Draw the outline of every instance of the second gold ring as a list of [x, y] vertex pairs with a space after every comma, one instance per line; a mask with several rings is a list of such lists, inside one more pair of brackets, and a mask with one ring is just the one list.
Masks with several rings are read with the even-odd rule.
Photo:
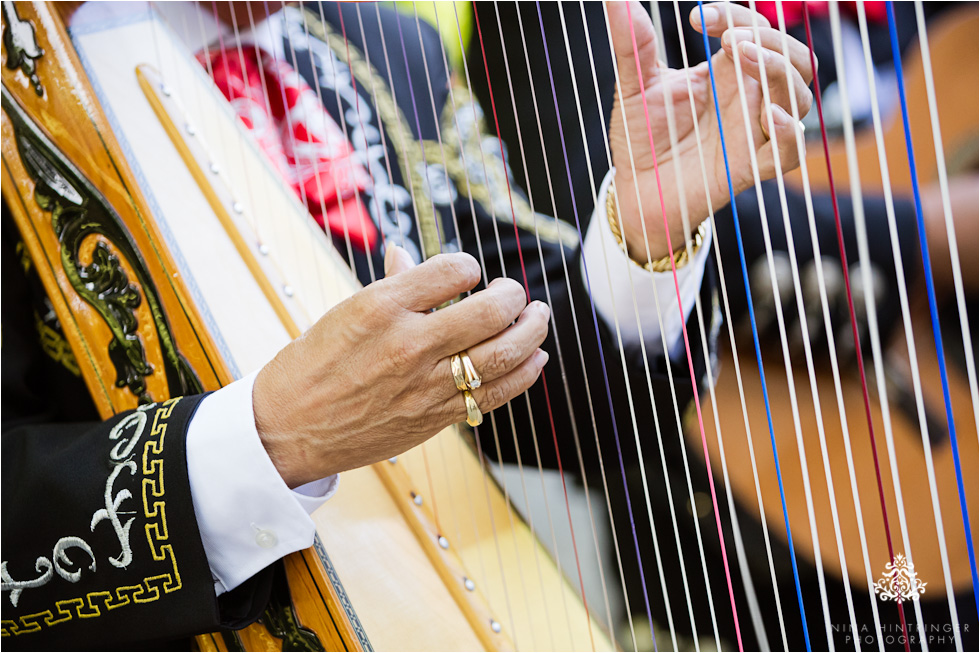
[[466, 422], [472, 427], [480, 426], [483, 420], [483, 414], [469, 390], [463, 390], [462, 392], [466, 408], [467, 414]]

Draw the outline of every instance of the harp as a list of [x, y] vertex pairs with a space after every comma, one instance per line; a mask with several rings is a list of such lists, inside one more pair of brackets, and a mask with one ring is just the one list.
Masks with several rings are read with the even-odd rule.
[[[674, 385], [693, 385], [693, 402], [668, 401], [654, 432], [592, 420], [592, 433], [515, 432], [516, 457], [506, 472], [490, 460], [509, 458], [495, 423], [515, 420], [510, 408], [497, 410], [491, 438], [454, 426], [399, 457], [344, 474], [341, 491], [313, 516], [319, 530], [314, 547], [285, 558], [286, 577], [259, 623], [239, 632], [199, 636], [200, 650], [315, 648], [365, 650], [696, 648], [701, 635], [721, 648], [784, 648], [884, 647], [889, 624], [914, 635], [916, 625], [951, 624], [952, 646], [963, 651], [963, 625], [976, 624], [977, 364], [969, 312], [978, 302], [960, 267], [948, 185], [956, 160], [975, 173], [976, 157], [959, 150], [977, 131], [975, 94], [954, 93], [976, 81], [977, 7], [927, 26], [921, 2], [914, 6], [918, 46], [894, 60], [896, 79], [905, 80], [888, 115], [878, 102], [864, 3], [857, 3], [852, 25], [862, 57], [845, 71], [840, 9], [832, 2], [827, 10], [838, 78], [864, 74], [870, 89], [867, 124], [856, 128], [846, 84], [839, 85], [839, 134], [827, 133], [819, 95], [801, 169], [764, 191], [753, 159], [764, 244], [753, 279], [739, 240], [734, 278], [719, 247], [711, 253], [722, 276], [718, 294], [696, 298], [678, 367], [661, 357]], [[103, 417], [151, 400], [215, 389], [259, 367], [336, 303], [358, 290], [350, 234], [332, 239], [311, 217], [309, 203], [285, 185], [215, 85], [216, 70], [194, 57], [214, 47], [242, 59], [258, 42], [238, 38], [260, 22], [249, 13], [233, 12], [230, 30], [216, 20], [217, 3], [177, 11], [167, 3], [90, 3], [75, 12], [54, 3], [3, 2], [3, 193], [81, 365], [83, 376]], [[417, 246], [424, 257], [445, 247], [431, 200], [442, 184], [490, 206], [504, 228], [574, 244], [583, 230], [537, 214], [529, 191], [544, 176], [553, 207], [579, 193], [595, 204], [601, 179], [588, 172], [573, 179], [566, 146], [611, 159], [607, 142], [590, 151], [588, 137], [609, 135], [609, 115], [586, 116], [589, 106], [602, 107], [595, 52], [610, 51], [604, 13], [580, 4], [517, 8], [518, 31], [505, 33], [498, 4], [432, 10], [442, 51], [459, 47], [451, 112], [438, 118], [430, 86], [410, 89], [415, 115], [404, 117], [389, 94], [408, 40], [422, 38], [421, 2], [405, 8], [416, 30], [385, 44], [385, 76], [350, 36], [380, 18], [375, 4], [358, 5], [355, 22], [331, 22], [323, 12], [340, 15], [339, 4], [281, 8], [273, 2], [294, 49], [276, 52], [295, 68], [313, 64], [314, 38], [335, 83], [316, 85], [317, 101], [342, 106], [338, 121], [355, 148], [366, 147], [364, 116], [374, 116], [386, 154], [375, 163], [402, 169], [405, 196], [390, 206], [418, 219]], [[898, 241], [892, 196], [915, 191], [917, 224], [922, 225], [919, 186], [936, 181], [947, 231], [953, 314], [941, 316], [931, 278], [916, 307], [901, 271], [896, 272], [900, 328], [882, 342], [869, 263], [849, 270], [840, 260], [869, 262], [868, 238], [888, 238], [896, 264], [914, 265]], [[831, 265], [806, 269], [797, 262], [792, 238], [808, 232], [814, 260], [822, 260], [812, 197], [821, 192], [853, 208], [858, 253], [836, 259], [844, 295], [844, 326], [831, 322]], [[652, 13], [662, 44], [677, 39], [685, 56], [694, 44], [678, 3], [653, 3]], [[459, 118], [476, 118], [474, 82], [485, 72], [490, 105], [483, 117], [492, 146], [468, 141]], [[598, 439], [615, 429], [618, 467], [587, 449], [563, 460], [557, 439]], [[603, 372], [575, 365], [560, 375], [593, 380], [588, 414], [615, 400]], [[925, 617], [920, 599], [880, 576], [887, 566], [924, 582], [933, 601]], [[863, 196], [885, 196], [888, 234], [871, 234], [863, 217]], [[567, 58], [575, 110], [560, 106], [550, 69]], [[633, 404], [656, 404], [648, 370], [645, 386], [613, 381]], [[415, 145], [410, 128], [428, 112], [440, 126], [439, 139]], [[509, 160], [525, 173], [509, 178], [500, 141], [512, 113], [516, 135]], [[803, 220], [791, 224], [785, 196], [788, 187], [806, 197]], [[536, 85], [529, 45], [543, 49], [550, 84]], [[743, 285], [749, 307], [742, 320], [731, 315], [728, 293]], [[561, 142], [545, 140], [539, 108], [556, 116]], [[702, 352], [711, 382], [700, 388], [691, 357]], [[489, 47], [499, 47], [505, 76], [491, 79]], [[783, 223], [788, 244], [782, 257], [767, 229]], [[589, 57], [573, 62], [572, 30], [583, 36]], [[541, 469], [552, 436], [560, 476]], [[774, 2], [772, 24], [787, 34], [785, 7]], [[932, 65], [967, 81], [939, 86]], [[667, 109], [666, 143], [676, 138], [678, 115]], [[537, 459], [521, 458], [517, 439], [533, 440]], [[660, 426], [680, 453], [681, 459], [665, 456]], [[335, 78], [348, 74], [353, 97], [342, 96]], [[628, 353], [614, 334], [609, 359]], [[922, 267], [930, 270], [929, 246], [922, 233]], [[577, 500], [571, 477], [577, 473], [586, 487]], [[679, 183], [708, 186], [707, 172]], [[564, 399], [552, 397], [547, 410], [565, 411]], [[530, 89], [533, 114], [517, 103]], [[425, 69], [452, 66], [443, 60], [424, 60]], [[764, 192], [779, 198], [767, 217]], [[466, 55], [480, 50], [486, 71]], [[813, 7], [803, 4], [808, 37]], [[467, 48], [466, 15], [475, 19]], [[886, 28], [896, 31], [890, 2]], [[650, 122], [627, 125], [647, 134]], [[878, 601], [878, 587], [897, 601]], [[560, 343], [571, 353], [582, 340]], [[528, 507], [535, 495], [544, 512]]]

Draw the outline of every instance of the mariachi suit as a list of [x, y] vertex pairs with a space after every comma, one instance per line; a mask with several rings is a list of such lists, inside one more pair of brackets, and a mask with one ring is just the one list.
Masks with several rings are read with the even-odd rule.
[[[489, 279], [505, 274], [523, 281], [522, 255], [531, 298], [545, 300], [547, 282], [568, 379], [567, 393], [557, 366], [547, 372], [549, 402], [540, 382], [529, 392], [539, 447], [534, 447], [526, 401], [513, 401], [515, 435], [508, 415], [487, 419], [477, 433], [488, 452], [498, 443], [504, 459], [536, 460], [538, 450], [543, 466], [576, 469], [576, 431], [588, 472], [598, 468], [597, 441], [609, 470], [621, 453], [629, 465], [633, 433], [626, 381], [643, 397], [647, 382], [640, 353], [629, 346], [624, 367], [607, 315], [596, 315], [583, 273], [577, 232], [553, 219], [534, 214], [523, 195], [508, 186], [509, 172], [492, 140], [485, 140], [483, 113], [460, 87], [452, 93], [435, 31], [392, 13], [331, 4], [312, 7], [306, 17], [312, 37], [307, 46], [300, 10], [289, 8], [275, 20], [277, 40], [262, 46], [291, 61], [313, 87], [319, 78], [324, 105], [363, 154], [374, 184], [362, 194], [377, 229], [419, 259], [444, 251], [463, 250], [478, 256]], [[273, 571], [269, 568], [217, 598], [191, 496], [183, 441], [202, 395], [150, 405], [99, 423], [90, 409], [66, 409], [86, 392], [77, 377], [60, 396], [51, 396], [52, 378], [69, 374], [45, 357], [30, 319], [32, 302], [44, 301], [37, 285], [7, 272], [13, 258], [4, 251], [3, 462], [3, 646], [44, 647], [131, 643], [202, 632], [219, 627], [239, 627], [258, 616], [268, 597]], [[666, 440], [673, 440], [673, 406], [664, 355], [648, 351], [653, 390]], [[384, 266], [380, 242], [367, 254], [353, 247], [355, 271], [365, 284]], [[677, 401], [682, 411], [694, 395], [683, 356], [673, 371]], [[634, 403], [639, 436], [649, 441], [654, 431], [652, 406], [641, 398]], [[710, 262], [700, 292], [705, 307], [713, 306], [714, 287]], [[705, 360], [697, 345], [692, 351], [697, 379], [704, 378]], [[543, 346], [557, 361], [554, 331]], [[12, 242], [10, 219], [4, 217], [4, 247]], [[391, 58], [390, 78], [381, 44], [383, 32]], [[337, 248], [347, 252], [346, 239], [334, 232]], [[699, 342], [695, 323], [689, 321], [691, 343]], [[583, 371], [587, 369], [592, 401], [588, 402]], [[593, 262], [590, 279], [603, 279]], [[363, 21], [368, 48], [361, 39], [359, 19]], [[423, 51], [432, 83], [427, 83]]]

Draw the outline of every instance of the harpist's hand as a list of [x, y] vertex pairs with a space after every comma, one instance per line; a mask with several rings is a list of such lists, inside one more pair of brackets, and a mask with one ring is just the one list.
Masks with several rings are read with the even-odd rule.
[[[685, 70], [672, 70], [658, 63], [656, 37], [650, 17], [638, 2], [632, 2], [628, 16], [626, 3], [612, 2], [607, 4], [633, 158], [631, 164], [618, 93], [610, 122], [610, 143], [617, 172], [615, 181], [629, 250], [635, 259], [646, 259], [643, 226], [649, 239], [651, 257], [657, 259], [668, 253], [657, 183], [643, 103], [645, 98], [654, 143], [673, 249], [681, 247], [690, 234], [684, 233], [679, 192], [683, 188], [692, 227], [709, 215], [699, 151], [698, 134], [707, 172], [708, 191], [714, 210], [730, 202], [725, 165], [707, 62]], [[760, 33], [761, 53], [754, 43], [752, 10], [735, 4], [718, 3], [704, 6], [705, 28], [696, 7], [689, 16], [694, 29], [721, 38], [722, 46], [712, 57], [724, 137], [736, 194], [753, 184], [749, 146], [755, 151], [763, 180], [775, 176], [773, 144], [767, 136], [768, 119], [763, 100], [759, 58], [764, 63], [781, 166], [785, 172], [799, 165], [795, 135], [799, 125], [791, 116], [790, 94], [795, 95], [801, 117], [808, 112], [812, 100], [808, 85], [814, 79], [807, 47], [787, 36], [791, 76], [787, 79], [781, 32], [760, 15], [753, 16]], [[746, 134], [745, 120], [737, 84], [734, 57], [737, 51], [745, 90], [751, 134]], [[677, 146], [671, 148], [664, 94], [675, 115]], [[646, 96], [641, 95], [632, 38], [634, 34]], [[688, 86], [689, 75], [699, 129], [696, 136]], [[644, 220], [641, 224], [635, 189], [639, 187]], [[727, 9], [731, 11], [733, 29], [728, 28]], [[687, 44], [691, 49], [703, 47], [700, 42]], [[680, 178], [675, 170], [674, 159], [679, 163]]]
[[403, 249], [391, 246], [385, 261], [386, 278], [368, 286], [324, 315], [311, 329], [280, 352], [255, 378], [253, 404], [257, 430], [274, 464], [290, 487], [398, 455], [466, 416], [464, 401], [453, 380], [448, 358], [466, 348], [484, 383], [472, 393], [483, 412], [495, 409], [533, 385], [549, 356], [538, 347], [547, 336], [549, 309], [539, 301], [526, 306], [525, 291], [516, 281], [504, 278], [494, 280], [489, 287], [436, 312], [430, 310], [473, 288], [480, 281], [480, 268], [474, 258], [463, 253], [439, 255], [416, 267]]

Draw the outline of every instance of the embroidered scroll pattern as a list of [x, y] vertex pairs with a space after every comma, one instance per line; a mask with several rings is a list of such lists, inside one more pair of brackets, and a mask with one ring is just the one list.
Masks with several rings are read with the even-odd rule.
[[[107, 560], [115, 567], [126, 567], [133, 560], [129, 534], [135, 516], [122, 523], [119, 517], [122, 503], [133, 496], [127, 488], [112, 494], [118, 477], [125, 471], [134, 476], [141, 472], [140, 487], [142, 510], [146, 522], [144, 530], [153, 560], [161, 563], [161, 573], [145, 577], [140, 583], [107, 590], [90, 592], [81, 597], [57, 601], [52, 609], [21, 616], [15, 620], [2, 620], [0, 636], [5, 637], [39, 632], [43, 629], [76, 619], [99, 617], [114, 609], [128, 605], [153, 602], [183, 587], [168, 529], [166, 510], [163, 454], [169, 419], [180, 397], [162, 403], [142, 407], [119, 422], [109, 434], [116, 443], [109, 456], [115, 464], [106, 484], [105, 507], [94, 512], [91, 525], [92, 530], [103, 521], [110, 521], [123, 551]], [[3, 592], [9, 591], [11, 603], [16, 606], [24, 590], [40, 587], [51, 581], [56, 573], [69, 582], [79, 582], [83, 568], [66, 555], [70, 548], [79, 548], [91, 558], [90, 571], [96, 571], [96, 558], [91, 548], [81, 538], [70, 536], [58, 541], [50, 558], [38, 557], [34, 568], [42, 576], [28, 581], [14, 581], [7, 572], [7, 561], [2, 562]], [[151, 412], [153, 417], [149, 433], [145, 433]]]

